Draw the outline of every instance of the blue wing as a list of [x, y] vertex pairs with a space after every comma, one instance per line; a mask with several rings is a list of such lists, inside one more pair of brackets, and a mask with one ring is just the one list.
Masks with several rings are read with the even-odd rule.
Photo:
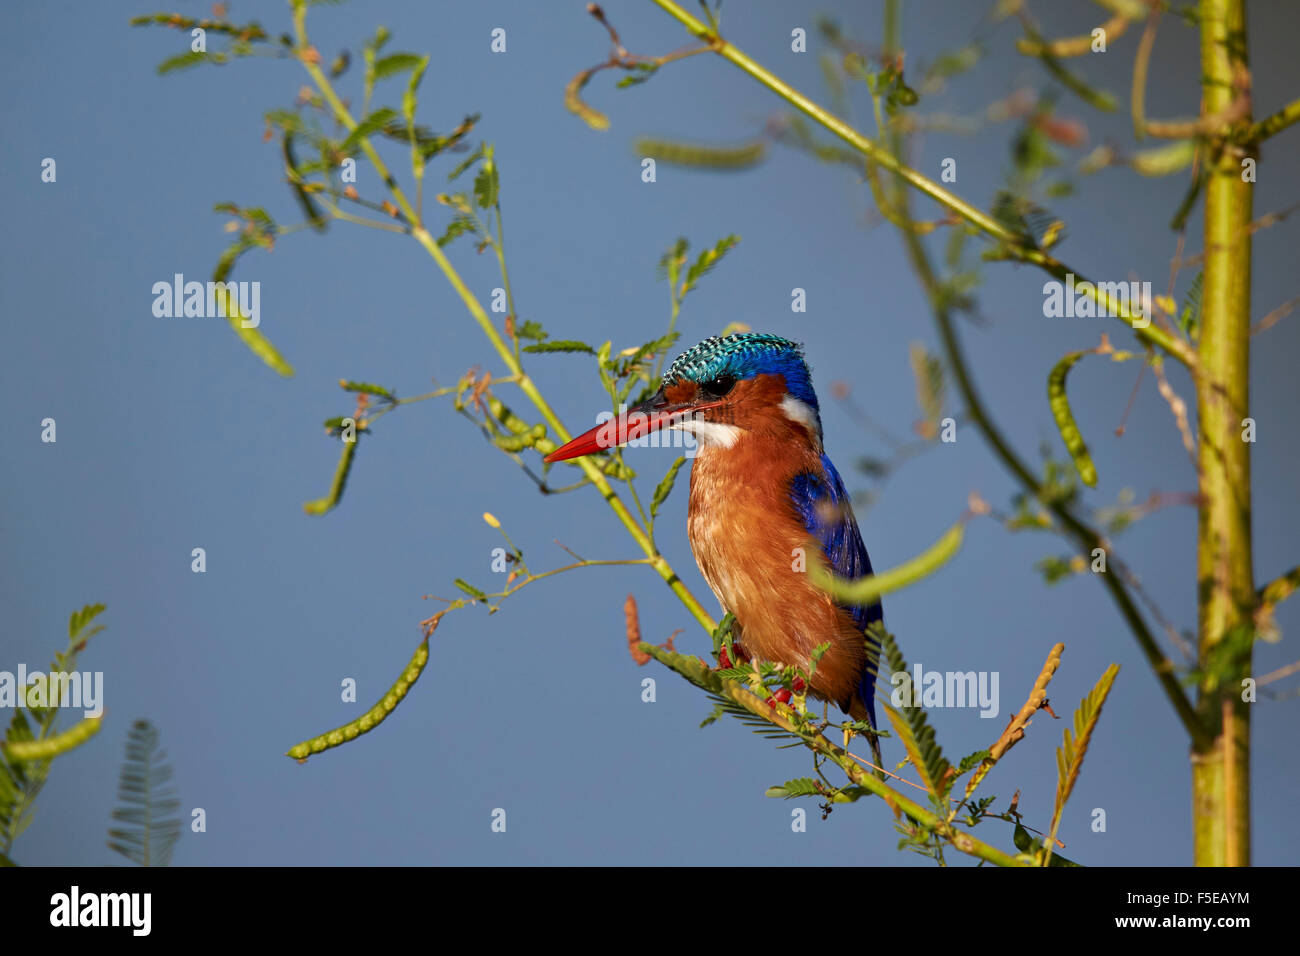
[[[795, 476], [791, 488], [791, 498], [807, 530], [820, 542], [830, 567], [839, 577], [856, 578], [873, 573], [870, 561], [851, 508], [850, 500], [839, 475], [828, 457], [824, 453], [821, 457], [822, 473], [804, 472]], [[857, 626], [864, 631], [871, 623], [883, 620], [883, 610], [879, 601], [865, 606], [847, 606]], [[874, 697], [875, 667], [870, 666], [864, 670], [859, 688], [860, 695], [875, 725]], [[871, 641], [873, 659], [879, 649]]]

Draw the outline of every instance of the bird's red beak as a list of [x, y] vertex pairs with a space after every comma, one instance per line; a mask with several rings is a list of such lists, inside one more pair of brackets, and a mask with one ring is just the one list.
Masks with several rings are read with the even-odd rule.
[[544, 462], [549, 464], [599, 452], [614, 447], [622, 446], [638, 438], [688, 418], [698, 412], [721, 406], [724, 402], [716, 401], [696, 404], [676, 405], [669, 404], [660, 393], [648, 401], [629, 410], [622, 416], [610, 419], [571, 440], [543, 458]]

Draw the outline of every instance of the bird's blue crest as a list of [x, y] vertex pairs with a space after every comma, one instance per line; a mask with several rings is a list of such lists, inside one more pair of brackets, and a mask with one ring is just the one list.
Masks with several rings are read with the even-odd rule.
[[765, 374], [783, 375], [789, 393], [815, 410], [819, 407], [801, 347], [793, 341], [771, 334], [746, 332], [707, 338], [681, 354], [673, 361], [664, 374], [664, 384], [683, 379], [703, 383], [727, 374], [741, 381]]

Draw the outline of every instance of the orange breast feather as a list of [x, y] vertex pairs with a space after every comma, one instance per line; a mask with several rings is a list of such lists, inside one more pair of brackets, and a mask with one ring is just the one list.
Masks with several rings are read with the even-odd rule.
[[809, 668], [811, 652], [820, 644], [831, 641], [831, 647], [821, 659], [810, 688], [814, 696], [848, 707], [856, 719], [866, 713], [855, 696], [866, 660], [865, 641], [849, 613], [811, 583], [805, 571], [810, 553], [820, 553], [820, 544], [807, 532], [790, 496], [790, 480], [801, 471], [820, 471], [820, 451], [809, 440], [803, 427], [775, 415], [761, 428], [747, 428], [730, 448], [703, 447], [692, 464], [688, 532], [698, 566], [723, 608], [738, 619], [741, 649], [764, 660]]

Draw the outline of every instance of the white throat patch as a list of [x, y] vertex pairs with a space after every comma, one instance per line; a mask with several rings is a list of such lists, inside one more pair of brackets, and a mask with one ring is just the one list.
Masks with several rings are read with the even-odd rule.
[[729, 448], [735, 444], [744, 431], [737, 426], [723, 423], [711, 422], [695, 419], [685, 419], [669, 426], [670, 429], [684, 431], [693, 434], [702, 445]]

